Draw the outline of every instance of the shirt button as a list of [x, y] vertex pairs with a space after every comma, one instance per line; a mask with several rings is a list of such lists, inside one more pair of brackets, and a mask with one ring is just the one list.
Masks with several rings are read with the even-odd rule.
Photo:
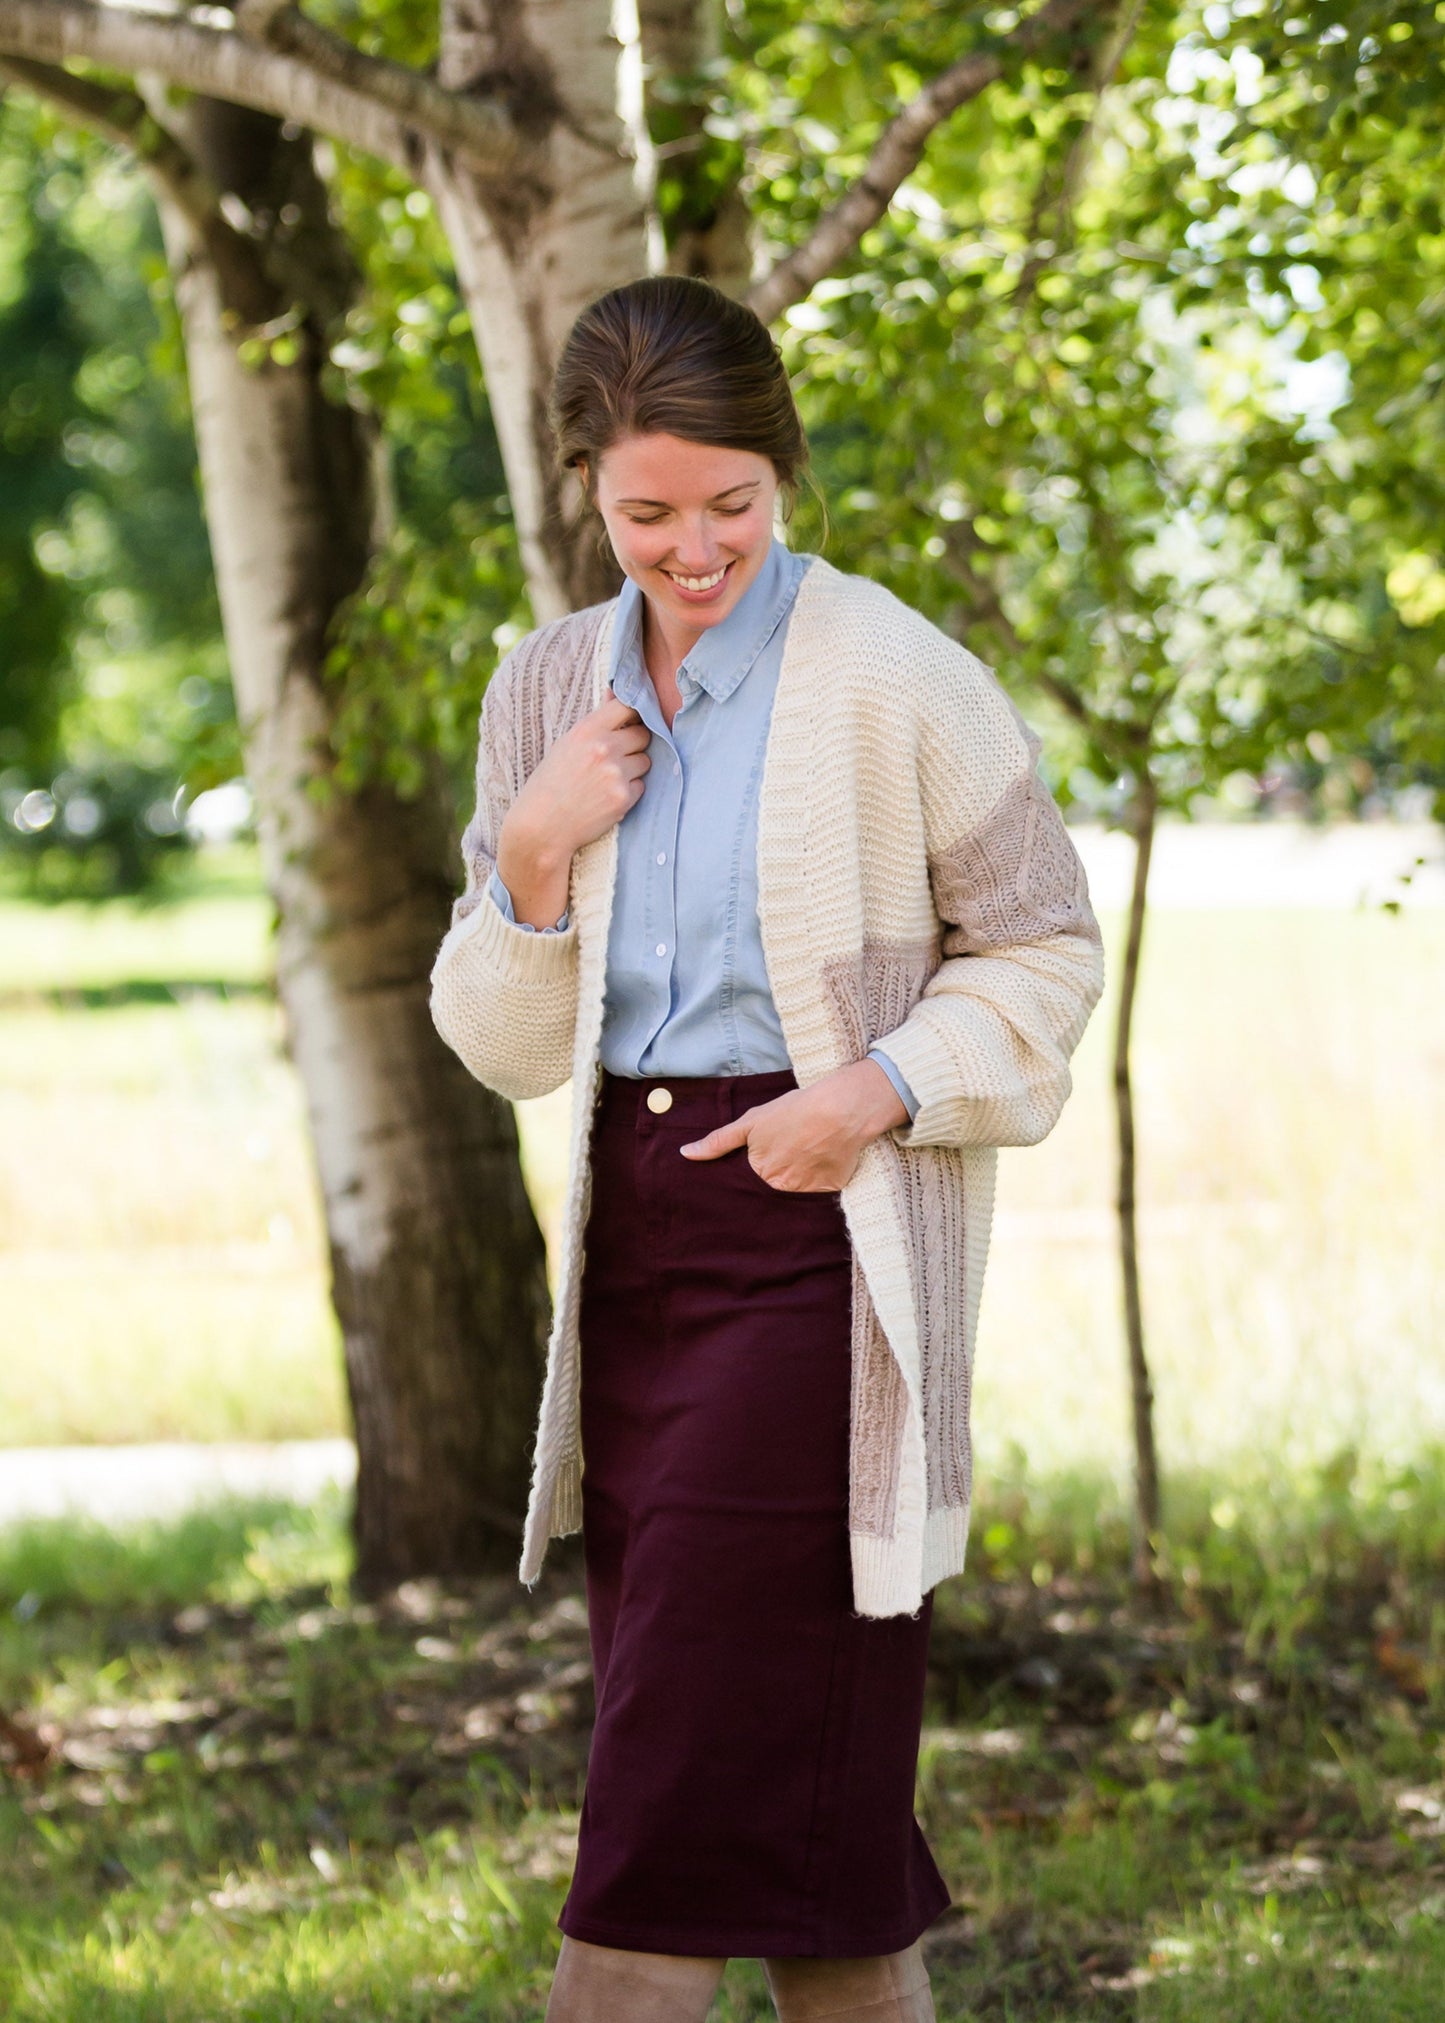
[[664, 865], [667, 861], [665, 852], [658, 852], [656, 856], [656, 863], [660, 866]]
[[659, 958], [665, 956], [667, 952], [667, 946], [664, 942], [656, 945], [656, 954]]

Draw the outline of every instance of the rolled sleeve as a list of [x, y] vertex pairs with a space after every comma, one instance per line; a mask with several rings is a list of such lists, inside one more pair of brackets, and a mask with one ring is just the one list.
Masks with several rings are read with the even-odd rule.
[[916, 1117], [921, 1103], [900, 1070], [885, 1052], [876, 1046], [869, 1049], [865, 1058], [873, 1061], [884, 1071], [907, 1111], [910, 1125]]
[[493, 869], [488, 879], [486, 887], [487, 893], [507, 921], [524, 932], [549, 934], [566, 931], [570, 921], [570, 909], [566, 909], [553, 927], [538, 929], [530, 923], [517, 922], [513, 901], [508, 889]]

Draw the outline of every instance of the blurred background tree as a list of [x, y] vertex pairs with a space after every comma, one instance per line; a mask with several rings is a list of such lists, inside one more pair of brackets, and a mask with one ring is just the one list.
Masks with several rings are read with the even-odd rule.
[[[22, 99], [0, 119], [0, 302], [0, 421], [6, 461], [0, 504], [0, 627], [7, 643], [0, 674], [0, 843], [24, 868], [31, 888], [52, 895], [143, 890], [186, 837], [178, 801], [239, 771], [233, 709], [204, 526], [195, 484], [195, 454], [153, 207], [137, 179], [112, 152]], [[28, 793], [28, 819], [15, 820]]]
[[[1129, 1047], [1154, 827], [1160, 811], [1346, 810], [1441, 791], [1444, 594], [1439, 535], [1440, 27], [1431, 8], [1051, 5], [1022, 24], [1011, 9], [961, 18], [932, 4], [646, 1], [641, 10], [647, 133], [626, 95], [612, 104], [619, 151], [635, 153], [641, 209], [617, 186], [623, 271], [664, 260], [756, 294], [796, 368], [837, 563], [883, 580], [991, 661], [1048, 738], [1047, 768], [1061, 801], [1131, 830], [1139, 847], [1115, 1046], [1120, 1236], [1135, 1415], [1140, 1573], [1161, 1520], [1138, 1266]], [[326, 627], [325, 785], [344, 794], [434, 795], [442, 771], [464, 802], [477, 703], [496, 656], [538, 614], [606, 587], [525, 418], [568, 305], [547, 295], [542, 269], [578, 238], [576, 160], [557, 139], [553, 104], [423, 7], [383, 4], [317, 16], [376, 62], [431, 65], [472, 119], [486, 102], [504, 126], [531, 107], [553, 186], [532, 188], [527, 230], [498, 244], [498, 181], [461, 162], [344, 145], [355, 119], [331, 106], [342, 142], [313, 152], [358, 283], [318, 325], [317, 396], [373, 418], [385, 456], [380, 520]], [[40, 190], [70, 161], [95, 185], [138, 187], [109, 153], [59, 139], [22, 100], [5, 114], [17, 176]], [[18, 562], [56, 602], [88, 521], [38, 469]], [[65, 682], [94, 715], [106, 698], [82, 655], [56, 653], [12, 715], [60, 743]], [[185, 744], [185, 682], [157, 635], [149, 663], [175, 717], [174, 783], [203, 779], [207, 760]], [[287, 311], [242, 340], [254, 369], [295, 369], [298, 319]], [[67, 308], [72, 390], [102, 338]], [[59, 399], [39, 400], [35, 440], [63, 441]], [[103, 417], [121, 397], [101, 370], [83, 388]], [[144, 465], [111, 474], [126, 499], [153, 488]], [[806, 501], [793, 538], [817, 546], [823, 524]], [[140, 553], [119, 572], [137, 599], [148, 577]], [[491, 400], [471, 344], [474, 327], [491, 359]], [[107, 432], [76, 405], [76, 443]], [[179, 363], [175, 326], [150, 383]], [[573, 57], [557, 42], [546, 49], [560, 77]], [[511, 312], [531, 335], [507, 348]]]
[[1445, 131], [1445, 17], [1435, 5], [1344, 5], [1336, 1], [1299, 10], [1205, 10], [1206, 28], [1182, 47], [1217, 158], [1201, 185], [1198, 232], [1210, 249], [1210, 272], [1199, 281], [1238, 330], [1258, 326], [1293, 360], [1310, 412], [1288, 431], [1262, 417], [1238, 441], [1239, 489], [1249, 488], [1261, 540], [1295, 593], [1279, 642], [1276, 681], [1293, 689], [1287, 751], [1319, 781], [1323, 808], [1348, 812], [1415, 787], [1445, 813], [1445, 233], [1439, 164]]
[[[1131, 8], [1074, 75], [1042, 66], [1001, 83], [940, 133], [889, 213], [785, 321], [840, 560], [884, 580], [985, 657], [1051, 734], [1048, 767], [1061, 801], [1130, 831], [1138, 847], [1113, 1047], [1121, 1262], [1135, 1439], [1137, 1575], [1147, 1580], [1162, 1520], [1140, 1282], [1131, 1046], [1153, 840], [1160, 811], [1353, 810], [1410, 789], [1440, 796], [1445, 580], [1440, 574], [1437, 325], [1442, 312], [1437, 161], [1443, 132], [1439, 22], [1422, 7], [1417, 31], [1391, 10], [1303, 9], [1285, 26], [1271, 10]], [[873, 80], [887, 73], [904, 96], [937, 66], [947, 27], [932, 10], [895, 13], [860, 40], [857, 8], [748, 10], [759, 30], [724, 137], [741, 146], [770, 228], [823, 208], [863, 157], [879, 126]], [[1381, 346], [1381, 294], [1401, 304], [1392, 345]], [[808, 117], [795, 115], [800, 73], [807, 79]]]

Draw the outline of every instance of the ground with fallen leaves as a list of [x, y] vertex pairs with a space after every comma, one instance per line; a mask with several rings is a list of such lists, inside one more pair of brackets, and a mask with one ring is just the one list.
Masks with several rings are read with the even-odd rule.
[[[508, 1577], [463, 1585], [411, 1584], [377, 1603], [349, 1600], [343, 1580], [313, 1576], [345, 1547], [277, 1511], [193, 1519], [134, 1548], [41, 1530], [0, 1561], [0, 2014], [27, 2023], [215, 2023], [215, 2019], [526, 2019], [540, 2016], [575, 1835], [591, 1708], [584, 1605], [566, 1557], [530, 1596]], [[918, 1806], [956, 1900], [927, 1938], [940, 2018], [1089, 2019], [1438, 2019], [1445, 2010], [1445, 1563], [1431, 1527], [1405, 1542], [1351, 1535], [1313, 1568], [1283, 1553], [1272, 1567], [1237, 1541], [1178, 1558], [1147, 1605], [1128, 1590], [1122, 1552], [1097, 1565], [1097, 1538], [1060, 1572], [1018, 1522], [984, 1525], [973, 1569], [939, 1594]], [[735, 1962], [717, 2008], [719, 2023], [769, 2015], [756, 1966]]]

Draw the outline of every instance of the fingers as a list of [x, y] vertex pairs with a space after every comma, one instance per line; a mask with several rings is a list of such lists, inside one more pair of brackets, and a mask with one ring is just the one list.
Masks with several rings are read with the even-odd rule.
[[597, 727], [609, 741], [614, 740], [619, 748], [629, 753], [645, 750], [651, 741], [652, 733], [637, 711], [617, 698], [609, 688], [604, 699], [585, 721]]
[[708, 1133], [702, 1138], [679, 1147], [683, 1156], [700, 1160], [716, 1158], [748, 1144], [750, 1121], [753, 1112], [749, 1111], [731, 1122]]
[[620, 700], [610, 687], [593, 714], [608, 728], [618, 728], [628, 725], [641, 724], [642, 720], [636, 709]]

